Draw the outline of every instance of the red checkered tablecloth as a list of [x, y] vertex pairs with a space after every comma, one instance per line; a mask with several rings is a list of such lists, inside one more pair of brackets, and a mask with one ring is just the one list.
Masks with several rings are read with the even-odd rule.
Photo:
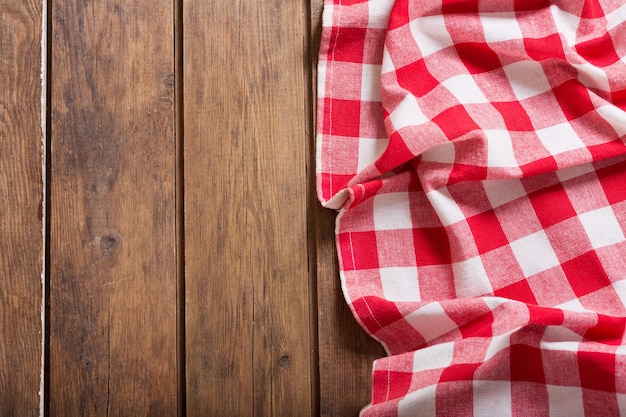
[[372, 402], [362, 410], [361, 416], [626, 416], [626, 6], [622, 0], [325, 0], [318, 74], [317, 161], [318, 196], [326, 207], [338, 209], [336, 238], [343, 290], [356, 319], [390, 353], [373, 364]]

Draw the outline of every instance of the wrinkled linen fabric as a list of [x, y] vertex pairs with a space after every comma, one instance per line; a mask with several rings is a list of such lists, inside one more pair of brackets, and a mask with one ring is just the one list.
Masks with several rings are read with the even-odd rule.
[[343, 292], [352, 312], [364, 329], [384, 346], [389, 355], [374, 362], [371, 403], [363, 408], [361, 416], [626, 416], [626, 7], [621, 0], [432, 0], [325, 0], [318, 70], [317, 151], [317, 192], [324, 206], [338, 210], [336, 240]]

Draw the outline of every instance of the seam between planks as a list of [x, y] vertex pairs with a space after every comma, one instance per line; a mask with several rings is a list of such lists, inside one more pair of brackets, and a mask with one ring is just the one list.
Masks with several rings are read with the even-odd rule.
[[174, 93], [175, 105], [174, 109], [175, 115], [176, 158], [175, 189], [176, 246], [177, 278], [177, 298], [176, 344], [177, 352], [176, 356], [177, 394], [177, 417], [185, 417], [187, 412], [186, 407], [186, 319], [185, 313], [186, 309], [185, 264], [185, 234], [184, 177], [184, 87], [183, 73], [184, 68], [183, 39], [183, 10], [184, 4], [183, 0], [173, 0], [174, 18], [174, 72], [175, 76]]
[[41, 164], [42, 198], [41, 202], [42, 218], [42, 254], [41, 287], [42, 291], [41, 310], [41, 341], [42, 345], [40, 361], [41, 365], [39, 395], [39, 411], [40, 417], [45, 417], [46, 402], [46, 385], [47, 323], [46, 307], [47, 303], [47, 272], [49, 228], [48, 221], [48, 160], [48, 148], [49, 144], [48, 135], [49, 130], [48, 104], [49, 100], [48, 87], [48, 31], [49, 27], [48, 16], [49, 0], [42, 0], [41, 17], [41, 68], [40, 72], [41, 92], [40, 115], [41, 135]]

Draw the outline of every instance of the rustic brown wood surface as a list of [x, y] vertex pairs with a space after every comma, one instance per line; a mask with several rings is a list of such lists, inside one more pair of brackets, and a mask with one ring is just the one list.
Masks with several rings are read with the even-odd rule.
[[41, 125], [41, 37], [42, 17], [41, 2], [27, 1], [0, 0], [0, 290], [0, 416], [39, 416], [39, 399], [42, 341], [41, 331], [43, 238], [42, 229], [42, 155], [43, 133]]
[[308, 12], [303, 1], [249, 0], [223, 3], [193, 1], [184, 8], [184, 48], [185, 204], [187, 319], [186, 333], [187, 407], [189, 416], [277, 416], [316, 415], [316, 364], [311, 355], [316, 346], [310, 320], [315, 308], [307, 259], [307, 175], [306, 170], [310, 123], [309, 115]]
[[150, 2], [50, 0], [49, 18], [50, 67], [47, 76], [50, 91], [48, 177], [48, 284], [47, 335], [41, 335], [42, 216], [40, 47], [42, 2], [0, 0], [0, 191], [10, 197], [0, 201], [0, 416], [38, 416], [42, 342], [47, 342], [44, 411], [51, 416], [355, 416], [370, 399], [370, 363], [384, 352], [354, 321], [341, 292], [334, 242], [334, 212], [321, 208], [315, 197], [314, 147], [315, 77], [323, 1], [236, 0], [227, 4], [194, 0], [154, 0]]
[[[308, 215], [316, 220], [316, 237], [314, 243], [317, 253], [317, 275], [319, 346], [320, 394], [320, 415], [326, 417], [358, 416], [360, 410], [370, 401], [371, 389], [371, 365], [374, 360], [385, 355], [383, 347], [367, 335], [354, 319], [345, 301], [340, 284], [334, 236], [335, 222], [335, 213], [316, 204]], [[322, 0], [313, 0], [311, 4], [312, 30], [311, 38], [312, 68], [316, 68], [321, 30]], [[315, 99], [315, 82], [316, 74], [314, 70], [313, 77], [313, 102]]]
[[98, 2], [53, 0], [51, 4], [51, 176], [50, 285], [49, 416], [171, 416], [176, 414], [176, 268], [175, 197], [174, 30], [173, 4], [168, 0], [130, 2], [115, 0]]

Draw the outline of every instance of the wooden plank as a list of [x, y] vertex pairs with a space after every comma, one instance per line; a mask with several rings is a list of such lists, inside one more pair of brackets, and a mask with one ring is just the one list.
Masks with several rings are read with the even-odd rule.
[[334, 225], [335, 213], [320, 207], [317, 216], [317, 258], [319, 330], [320, 405], [320, 415], [326, 417], [356, 417], [361, 409], [371, 401], [371, 368], [373, 360], [385, 356], [384, 350], [380, 344], [366, 334], [356, 321], [349, 309], [341, 290], [334, 237]]
[[176, 414], [176, 231], [175, 200], [176, 158], [174, 100], [174, 13], [172, 0], [153, 0], [149, 2], [52, 0], [51, 5], [52, 28], [51, 75], [52, 81], [50, 291], [50, 393], [49, 416], [87, 416], [130, 415], [171, 416]]
[[[335, 213], [317, 204], [310, 215], [315, 218], [315, 237], [317, 268], [319, 355], [320, 415], [326, 417], [358, 416], [359, 412], [371, 400], [371, 367], [374, 360], [385, 355], [384, 350], [380, 344], [366, 334], [353, 317], [347, 305], [341, 289], [335, 242]], [[316, 68], [322, 24], [321, 20], [323, 0], [311, 0], [311, 40], [312, 68]], [[312, 74], [314, 79], [313, 88], [315, 101], [316, 71]]]
[[185, 191], [187, 322], [187, 411], [189, 416], [271, 416], [308, 415], [315, 413], [314, 382], [310, 315], [315, 308], [311, 294], [307, 261], [307, 131], [309, 126], [307, 77], [308, 63], [307, 46], [308, 10], [305, 2], [277, 0], [236, 0], [226, 4], [202, 1], [187, 2], [184, 9], [185, 159]]
[[41, 125], [41, 51], [42, 3], [37, 1], [0, 0], [0, 196], [0, 257], [0, 416], [39, 416], [39, 399], [42, 347], [41, 323], [43, 238], [42, 229], [42, 200], [43, 196], [42, 159], [43, 132]]

